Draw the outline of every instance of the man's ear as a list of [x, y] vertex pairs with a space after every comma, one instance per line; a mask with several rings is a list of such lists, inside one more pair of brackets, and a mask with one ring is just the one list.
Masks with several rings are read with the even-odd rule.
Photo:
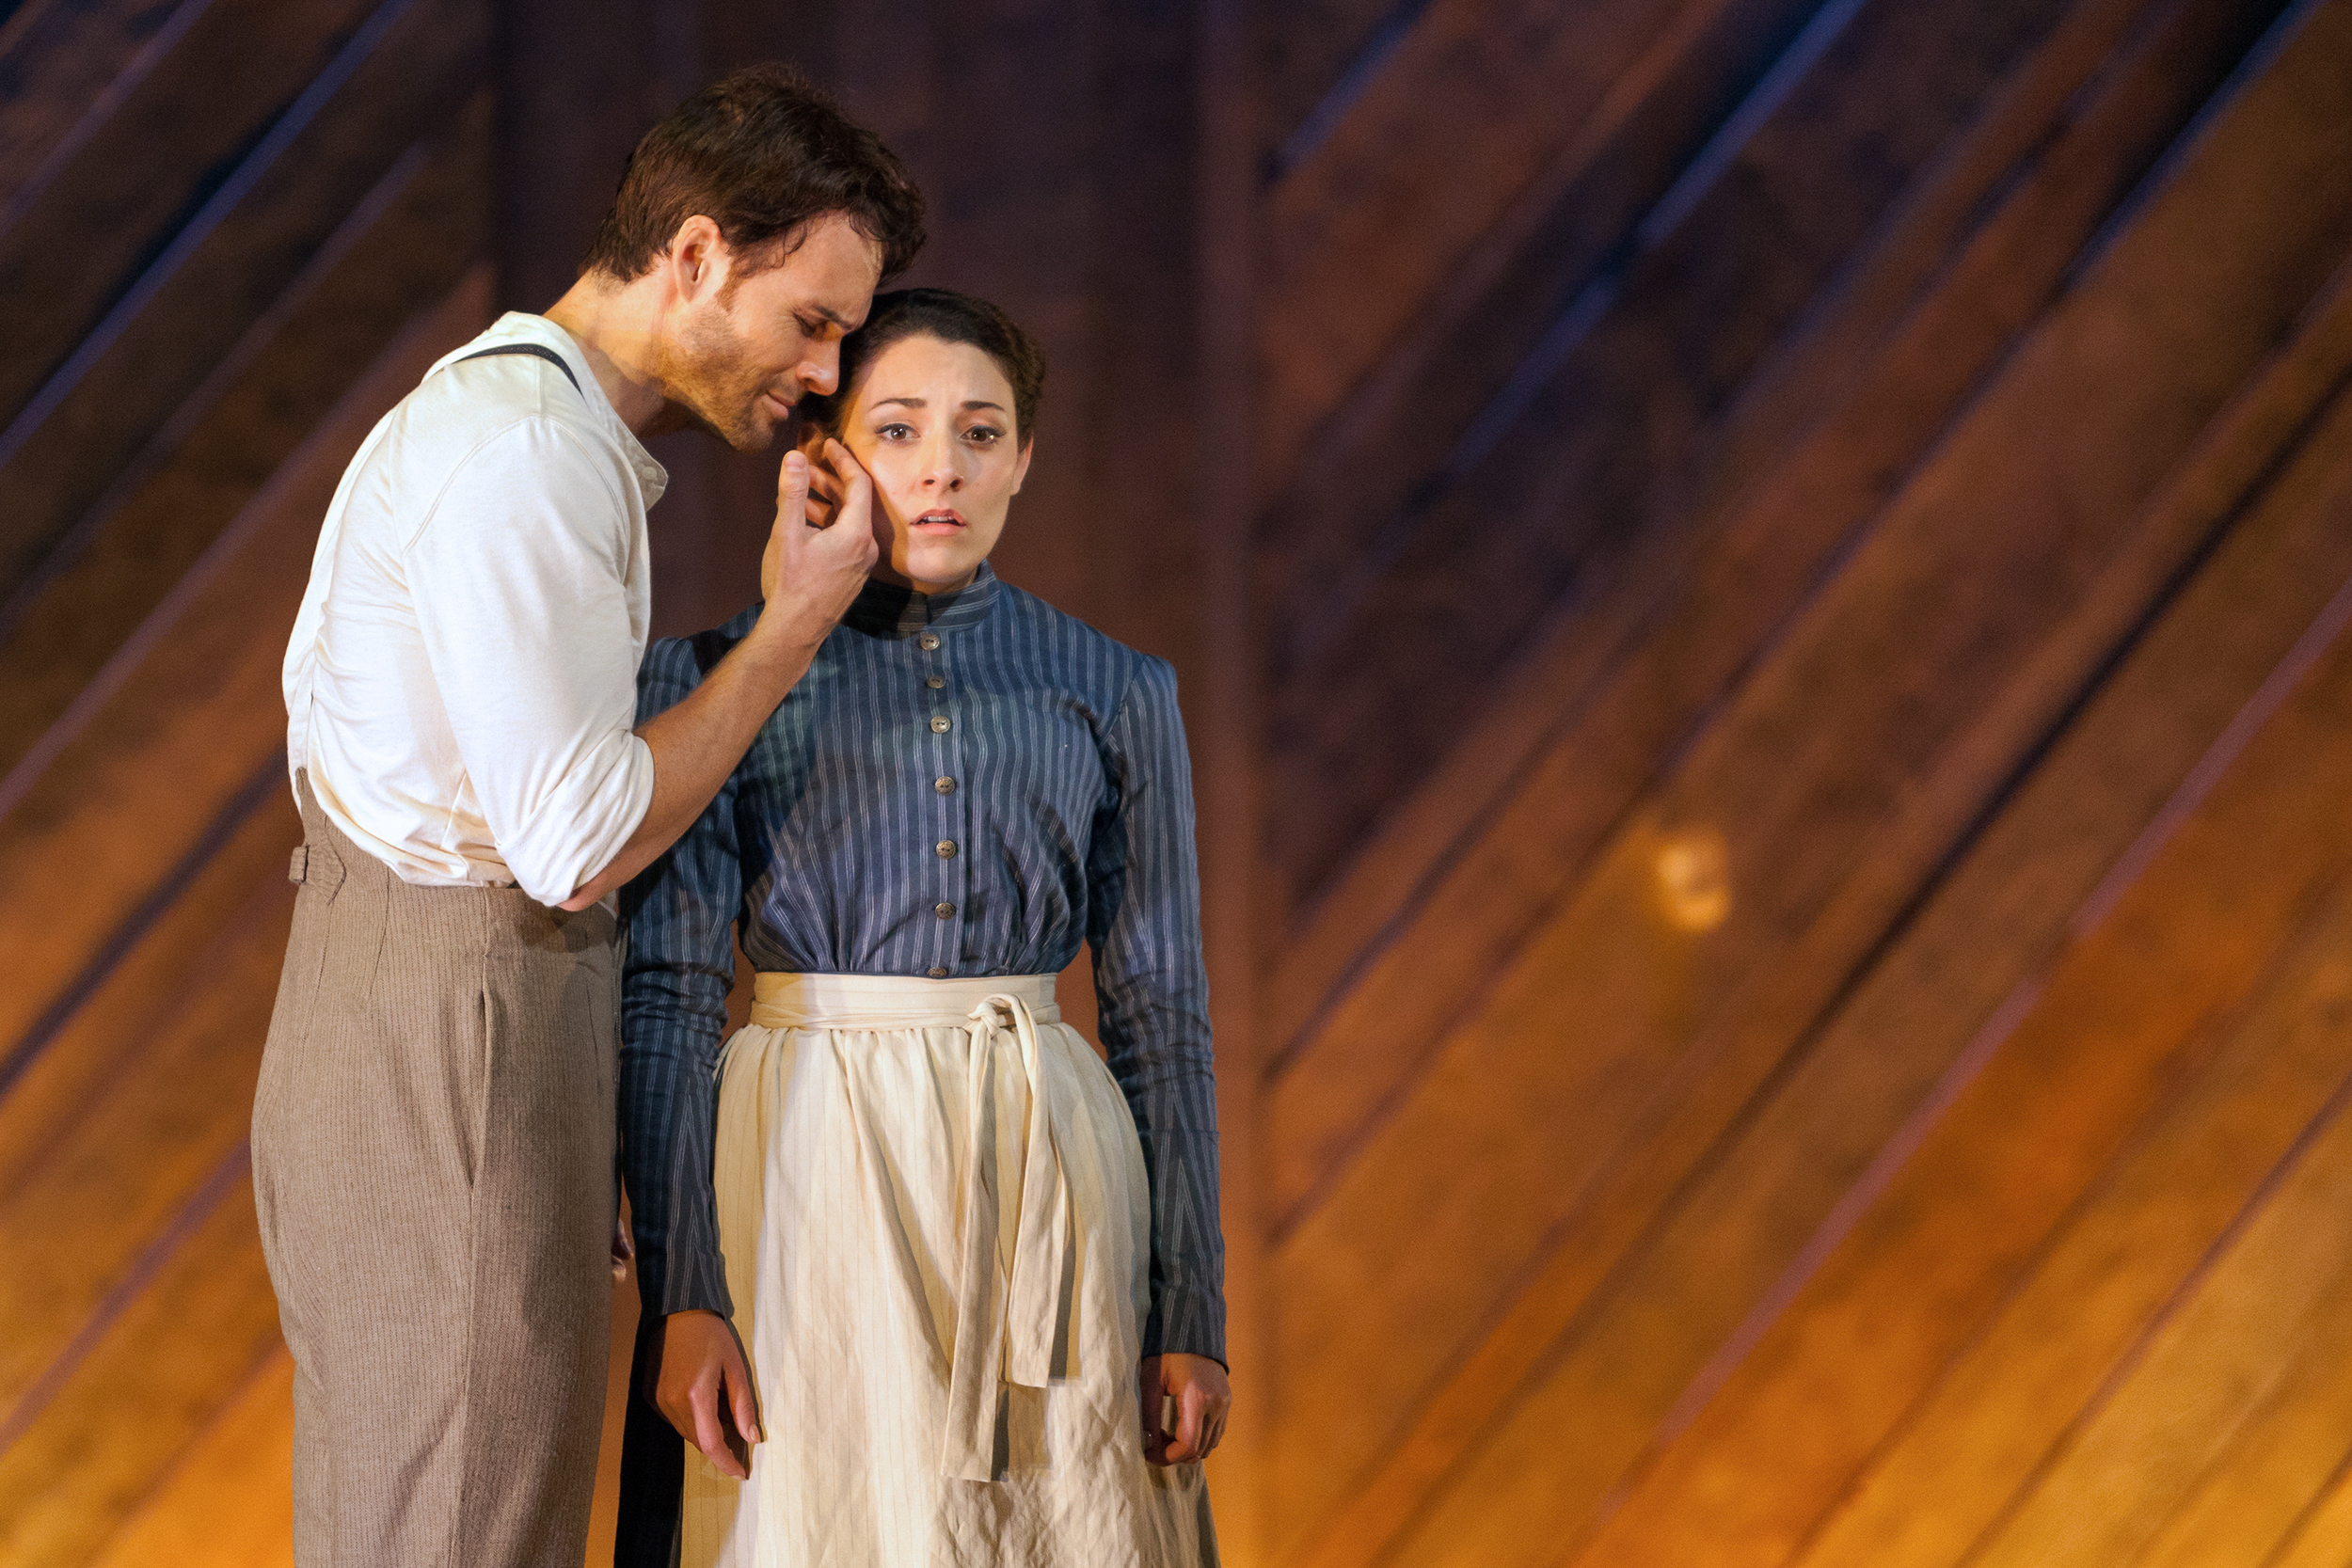
[[671, 270], [673, 285], [679, 296], [690, 299], [715, 297], [728, 276], [733, 258], [716, 223], [705, 214], [694, 214], [682, 221], [665, 253], [664, 263]]

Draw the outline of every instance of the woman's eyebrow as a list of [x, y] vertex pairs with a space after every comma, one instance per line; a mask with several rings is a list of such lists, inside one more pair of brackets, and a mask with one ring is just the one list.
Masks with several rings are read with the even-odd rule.
[[[892, 404], [913, 408], [928, 408], [928, 401], [921, 396], [900, 395], [875, 399], [870, 406], [877, 407]], [[965, 400], [961, 405], [964, 411], [985, 409], [1004, 412], [1004, 406], [990, 400]]]

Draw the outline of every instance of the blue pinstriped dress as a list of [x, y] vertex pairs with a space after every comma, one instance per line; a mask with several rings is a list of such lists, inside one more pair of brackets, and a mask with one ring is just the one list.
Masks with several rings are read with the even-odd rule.
[[[683, 1561], [1094, 1564], [1214, 1562], [1215, 1543], [1197, 1465], [1156, 1471], [1140, 1461], [1134, 1359], [1164, 1350], [1224, 1355], [1214, 1102], [1186, 759], [1171, 673], [981, 569], [970, 589], [931, 598], [871, 584], [697, 826], [627, 894], [622, 1137], [647, 1312], [730, 1310], [751, 1347], [768, 1436], [739, 1494], [642, 1409], [632, 1411], [620, 1560], [666, 1560], [683, 1488]], [[646, 715], [680, 699], [750, 625], [750, 612], [718, 632], [654, 646], [640, 680]], [[1050, 977], [1091, 942], [1107, 1067], [1049, 1011]], [[762, 976], [753, 1026], [722, 1042], [734, 934]]]

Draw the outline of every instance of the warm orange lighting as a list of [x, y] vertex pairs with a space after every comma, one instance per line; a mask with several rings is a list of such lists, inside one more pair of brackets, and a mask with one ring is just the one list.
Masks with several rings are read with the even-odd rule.
[[1663, 835], [1653, 857], [1653, 875], [1660, 905], [1668, 923], [1677, 929], [1696, 935], [1713, 930], [1728, 917], [1733, 902], [1727, 846], [1721, 832], [1708, 826], [1677, 831]]

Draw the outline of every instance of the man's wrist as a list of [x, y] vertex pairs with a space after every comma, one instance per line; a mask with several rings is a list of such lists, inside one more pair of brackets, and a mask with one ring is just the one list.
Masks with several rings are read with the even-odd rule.
[[803, 672], [829, 631], [829, 627], [811, 635], [787, 608], [772, 602], [766, 604], [748, 633], [738, 645], [736, 655], [748, 662], [758, 675], [790, 684]]

